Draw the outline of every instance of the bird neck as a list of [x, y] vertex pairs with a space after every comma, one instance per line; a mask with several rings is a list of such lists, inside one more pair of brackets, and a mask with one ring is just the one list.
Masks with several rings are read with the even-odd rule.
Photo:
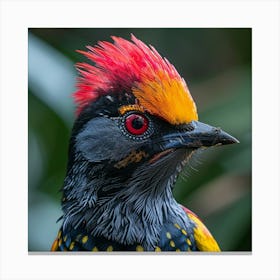
[[142, 167], [134, 171], [130, 179], [125, 182], [121, 182], [116, 179], [111, 178], [105, 174], [102, 178], [95, 176], [90, 178], [81, 174], [102, 174], [102, 167], [97, 165], [93, 167], [80, 161], [78, 169], [74, 164], [65, 179], [64, 188], [64, 197], [62, 202], [64, 214], [63, 226], [77, 228], [82, 226], [87, 232], [93, 236], [102, 236], [110, 240], [129, 245], [137, 243], [142, 244], [145, 249], [150, 250], [155, 247], [161, 230], [164, 224], [168, 222], [185, 224], [185, 215], [181, 207], [175, 200], [172, 193], [173, 186], [178, 173], [173, 165], [165, 165], [165, 172], [158, 166]]

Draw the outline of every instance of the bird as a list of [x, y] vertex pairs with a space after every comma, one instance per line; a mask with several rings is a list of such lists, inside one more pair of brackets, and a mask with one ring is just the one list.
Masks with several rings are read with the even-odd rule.
[[51, 247], [51, 251], [77, 251], [108, 252], [112, 251], [161, 252], [171, 251], [178, 252], [198, 251], [217, 252], [221, 251], [220, 246], [199, 217], [190, 210], [176, 201], [173, 194], [174, 186], [178, 177], [193, 156], [199, 151], [208, 147], [237, 143], [238, 140], [221, 129], [199, 121], [196, 105], [187, 85], [174, 66], [151, 45], [146, 44], [131, 33], [130, 40], [111, 35], [112, 41], [99, 41], [93, 46], [87, 46], [85, 50], [76, 50], [90, 62], [76, 62], [77, 74], [76, 91], [72, 94], [76, 105], [76, 116], [70, 138], [67, 171], [61, 190], [62, 194], [61, 204], [63, 214], [59, 219], [61, 226]]

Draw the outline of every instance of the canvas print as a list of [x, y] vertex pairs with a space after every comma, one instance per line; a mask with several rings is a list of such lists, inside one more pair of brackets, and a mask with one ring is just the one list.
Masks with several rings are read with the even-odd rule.
[[187, 254], [194, 252], [251, 252], [251, 239], [251, 29], [247, 28], [159, 28], [122, 28], [89, 28], [85, 29], [33, 28], [29, 30], [28, 72], [29, 88], [29, 144], [28, 235], [30, 252], [84, 251], [99, 252], [142, 252]]

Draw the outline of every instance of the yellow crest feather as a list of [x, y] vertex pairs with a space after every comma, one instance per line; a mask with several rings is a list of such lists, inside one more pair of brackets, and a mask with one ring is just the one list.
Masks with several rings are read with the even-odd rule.
[[184, 80], [176, 77], [172, 78], [165, 72], [159, 71], [157, 74], [157, 79], [153, 79], [145, 78], [140, 82], [132, 89], [133, 93], [138, 100], [140, 105], [144, 107], [150, 114], [156, 115], [164, 119], [170, 123], [174, 125], [182, 124], [187, 123], [194, 120], [198, 120], [196, 106]]

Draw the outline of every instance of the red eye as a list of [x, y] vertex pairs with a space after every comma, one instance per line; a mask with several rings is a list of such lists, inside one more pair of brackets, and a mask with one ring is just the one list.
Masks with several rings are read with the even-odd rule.
[[139, 114], [131, 114], [127, 116], [125, 120], [125, 126], [128, 132], [134, 135], [139, 135], [143, 134], [148, 130], [149, 122], [147, 118], [143, 115]]

